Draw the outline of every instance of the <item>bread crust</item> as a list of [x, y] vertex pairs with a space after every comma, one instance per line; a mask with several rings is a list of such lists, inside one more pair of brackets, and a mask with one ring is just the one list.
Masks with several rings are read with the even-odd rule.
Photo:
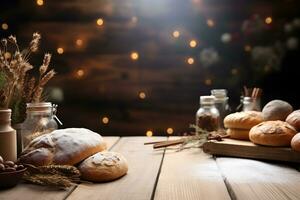
[[111, 152], [103, 151], [105, 152], [100, 152], [91, 156], [83, 161], [79, 166], [78, 169], [80, 170], [81, 174], [81, 178], [87, 180], [87, 181], [98, 182], [102, 182], [111, 181], [119, 178], [123, 176], [127, 173], [128, 169], [128, 165], [126, 160], [122, 154], [115, 152]]
[[300, 152], [300, 133], [298, 133], [292, 138], [291, 145], [292, 149], [296, 151]]
[[278, 121], [266, 121], [259, 124], [250, 129], [249, 136], [250, 140], [254, 143], [257, 144], [269, 146], [290, 146], [291, 141], [293, 137], [296, 133], [296, 131], [292, 126], [285, 122], [277, 120]]
[[98, 152], [106, 149], [106, 144], [103, 139], [100, 135], [87, 129], [81, 128], [70, 128], [66, 129], [62, 129], [54, 131], [48, 134], [39, 136], [32, 141], [30, 143], [25, 149], [20, 156], [19, 161], [23, 163], [33, 164], [39, 166], [44, 165], [55, 164], [70, 165], [74, 165], [80, 162], [86, 158]]
[[288, 116], [286, 119], [286, 122], [293, 126], [299, 133], [300, 129], [300, 110], [296, 110], [294, 111], [290, 114]]
[[237, 129], [229, 128], [231, 129], [227, 129], [227, 131], [226, 131], [229, 136], [230, 134], [230, 138], [234, 139], [243, 140], [248, 140], [249, 142], [249, 131], [251, 130], [247, 129]]
[[262, 114], [261, 112], [255, 111], [247, 111], [243, 112], [238, 112], [227, 115], [224, 119], [224, 124], [225, 128], [242, 129], [250, 130], [252, 127], [262, 122], [263, 121]]

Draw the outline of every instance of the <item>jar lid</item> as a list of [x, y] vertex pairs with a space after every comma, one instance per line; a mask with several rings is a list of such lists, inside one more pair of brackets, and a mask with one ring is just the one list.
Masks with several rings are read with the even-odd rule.
[[200, 104], [214, 104], [215, 103], [215, 99], [217, 99], [213, 96], [200, 96]]
[[227, 96], [227, 90], [225, 89], [215, 89], [211, 90], [211, 95], [212, 95], [216, 97], [218, 99], [226, 98]]
[[27, 110], [30, 111], [38, 112], [52, 110], [52, 103], [50, 102], [40, 102], [36, 103], [29, 103], [25, 104], [27, 105]]

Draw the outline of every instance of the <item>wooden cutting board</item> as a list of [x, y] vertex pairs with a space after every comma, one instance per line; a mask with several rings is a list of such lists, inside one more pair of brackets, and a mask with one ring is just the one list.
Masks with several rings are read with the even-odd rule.
[[293, 151], [291, 148], [285, 147], [271, 147], [255, 145], [249, 141], [243, 141], [231, 139], [225, 139], [222, 141], [210, 141], [206, 142], [203, 146], [203, 151], [210, 154], [215, 155], [230, 156], [234, 157], [249, 158], [269, 160], [284, 161], [291, 162], [300, 163], [300, 152]]

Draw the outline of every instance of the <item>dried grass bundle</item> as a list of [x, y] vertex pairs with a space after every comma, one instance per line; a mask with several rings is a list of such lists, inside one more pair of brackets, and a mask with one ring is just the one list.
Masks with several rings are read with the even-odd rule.
[[24, 180], [30, 183], [35, 184], [46, 186], [57, 187], [55, 188], [65, 189], [71, 186], [80, 181], [80, 175], [81, 175], [79, 171], [76, 167], [67, 165], [56, 165], [40, 166], [38, 167], [31, 165], [26, 164], [27, 170], [23, 177]]
[[42, 101], [42, 97], [44, 88], [48, 81], [53, 78], [55, 74], [54, 70], [48, 71], [49, 66], [51, 59], [51, 54], [47, 53], [44, 56], [43, 62], [39, 69], [39, 78], [29, 77], [28, 72], [34, 68], [29, 62], [29, 58], [30, 54], [38, 50], [39, 44], [41, 37], [39, 33], [34, 33], [31, 41], [28, 47], [20, 52], [16, 36], [10, 36], [1, 40], [0, 47], [0, 108], [11, 108], [13, 112], [12, 115], [12, 119], [13, 123], [19, 123], [23, 121], [25, 117], [25, 104], [31, 102], [38, 102]]

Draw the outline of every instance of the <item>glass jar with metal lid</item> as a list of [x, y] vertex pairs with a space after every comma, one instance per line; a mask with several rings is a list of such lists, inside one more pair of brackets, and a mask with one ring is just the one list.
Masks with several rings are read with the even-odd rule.
[[58, 128], [58, 125], [54, 118], [56, 118], [56, 115], [57, 105], [53, 104], [49, 102], [43, 102], [39, 103], [29, 103], [27, 104], [26, 113], [27, 115], [25, 120], [23, 124], [22, 125], [21, 135], [22, 141], [22, 150], [28, 145], [30, 141], [39, 136], [45, 134], [49, 133]]
[[196, 114], [196, 126], [197, 128], [196, 133], [198, 134], [200, 133], [200, 129], [208, 131], [217, 131], [219, 128], [219, 121], [220, 115], [218, 110], [215, 106], [215, 97], [213, 96], [201, 96], [200, 99], [200, 107]]

